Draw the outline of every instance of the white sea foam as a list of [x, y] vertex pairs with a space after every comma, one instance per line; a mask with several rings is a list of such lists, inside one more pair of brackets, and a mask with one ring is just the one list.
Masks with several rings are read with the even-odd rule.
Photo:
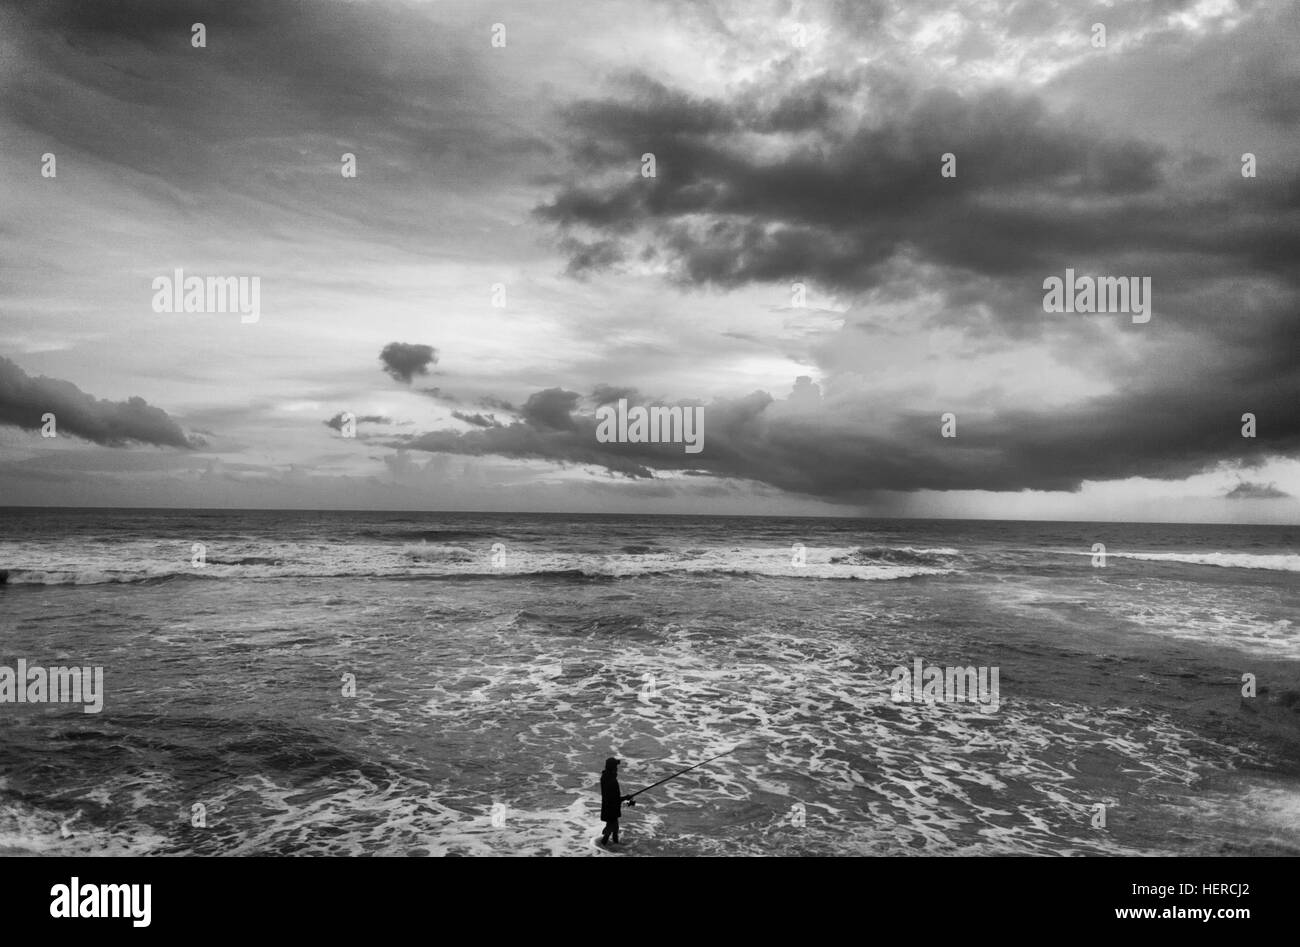
[[[1115, 558], [1159, 562], [1172, 562], [1196, 565], [1276, 571], [1300, 572], [1300, 554], [1258, 554], [1215, 552], [1206, 553], [1186, 552], [1122, 552], [1107, 550], [1105, 554], [1107, 558]], [[1093, 556], [1093, 552], [1076, 550], [1056, 550], [1058, 554], [1068, 555]]]
[[306, 546], [272, 555], [252, 555], [243, 550], [217, 557], [214, 549], [203, 567], [191, 566], [188, 551], [165, 560], [156, 559], [156, 550], [122, 550], [112, 556], [102, 550], [89, 551], [84, 562], [64, 555], [45, 562], [12, 568], [7, 582], [14, 585], [86, 585], [134, 583], [167, 579], [255, 579], [370, 576], [401, 578], [574, 575], [578, 576], [620, 578], [665, 574], [721, 574], [810, 579], [885, 580], [944, 574], [953, 570], [923, 556], [956, 556], [953, 549], [919, 550], [898, 546], [899, 561], [855, 547], [809, 547], [802, 563], [796, 564], [789, 547], [733, 547], [639, 553], [597, 554], [542, 550], [526, 546], [510, 547], [496, 560], [489, 545], [420, 543], [414, 545], [370, 544]]

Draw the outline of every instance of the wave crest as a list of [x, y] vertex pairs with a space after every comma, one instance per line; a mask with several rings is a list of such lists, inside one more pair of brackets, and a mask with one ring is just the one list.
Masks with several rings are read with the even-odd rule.
[[831, 557], [830, 562], [834, 564], [869, 565], [881, 563], [895, 565], [912, 565], [936, 567], [944, 567], [950, 565], [953, 559], [961, 554], [959, 550], [948, 547], [926, 548], [876, 546], [858, 547], [844, 555]]

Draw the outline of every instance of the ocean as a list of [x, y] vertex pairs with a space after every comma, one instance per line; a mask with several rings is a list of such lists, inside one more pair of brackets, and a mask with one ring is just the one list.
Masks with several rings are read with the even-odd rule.
[[[0, 510], [0, 665], [103, 667], [102, 711], [71, 703], [0, 702], [0, 853], [46, 855], [909, 855], [1300, 854], [1300, 530], [1295, 527], [775, 518], [335, 512], [8, 509]], [[900, 699], [898, 668], [996, 669], [997, 702]], [[621, 850], [600, 850], [598, 775], [607, 756], [619, 756], [625, 794], [725, 750], [732, 753], [645, 793], [623, 814]]]

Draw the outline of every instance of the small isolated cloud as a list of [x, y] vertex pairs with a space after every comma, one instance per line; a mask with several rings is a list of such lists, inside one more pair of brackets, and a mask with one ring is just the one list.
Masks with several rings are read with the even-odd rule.
[[429, 345], [394, 342], [385, 346], [379, 357], [384, 366], [384, 371], [396, 380], [410, 384], [415, 376], [428, 374], [430, 365], [437, 363], [438, 351]]
[[1291, 495], [1279, 489], [1273, 483], [1263, 484], [1242, 481], [1236, 487], [1224, 496], [1228, 499], [1278, 499], [1289, 498]]
[[571, 414], [581, 398], [578, 393], [557, 388], [552, 388], [537, 392], [530, 396], [524, 405], [521, 412], [526, 422], [535, 427], [556, 430], [575, 430], [575, 424]]
[[202, 448], [206, 442], [201, 438], [187, 436], [178, 424], [164, 411], [137, 396], [118, 402], [96, 399], [69, 382], [44, 376], [31, 377], [10, 359], [0, 357], [0, 424], [10, 424], [28, 430], [41, 430], [45, 413], [54, 414], [58, 432], [71, 434], [102, 445], [120, 447], [132, 442], [189, 449]]

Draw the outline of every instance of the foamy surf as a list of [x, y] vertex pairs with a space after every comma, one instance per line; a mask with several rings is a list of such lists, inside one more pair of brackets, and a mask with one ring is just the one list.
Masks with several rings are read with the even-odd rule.
[[[1267, 741], [1289, 718], [1266, 712], [1288, 697], [1276, 674], [1297, 652], [1297, 590], [1285, 571], [1166, 562], [1095, 569], [1076, 553], [1092, 543], [1080, 525], [397, 515], [117, 513], [12, 513], [0, 538], [0, 566], [18, 570], [19, 585], [0, 588], [9, 654], [106, 666], [105, 711], [92, 722], [62, 707], [11, 707], [0, 737], [0, 836], [9, 851], [213, 854], [565, 855], [1070, 854], [1203, 852], [1225, 844], [1234, 819], [1213, 786], [1243, 760], [1297, 766], [1285, 741], [1239, 749], [1246, 734]], [[931, 665], [1001, 667], [998, 710], [956, 704], [894, 704], [890, 669], [920, 659]], [[1107, 543], [1124, 552], [1191, 550], [1247, 556], [1291, 554], [1289, 531], [1110, 526]], [[626, 792], [743, 741], [744, 750], [646, 793], [625, 816], [622, 851], [599, 852], [599, 765], [610, 754], [626, 760]], [[1231, 850], [1278, 852], [1292, 807], [1286, 794], [1259, 799], [1273, 828]], [[1240, 695], [1239, 664], [1269, 683], [1254, 705]], [[1225, 673], [1225, 644], [1252, 655]], [[206, 806], [207, 828], [190, 825], [193, 805]], [[1100, 804], [1111, 819], [1103, 832], [1092, 824]], [[191, 565], [194, 543], [207, 547], [202, 568]], [[1210, 828], [1198, 835], [1180, 830], [1190, 819]]]
[[[1259, 554], [1212, 552], [1201, 553], [1191, 552], [1126, 552], [1107, 549], [1104, 556], [1114, 558], [1156, 562], [1166, 562], [1218, 567], [1291, 572], [1300, 572], [1300, 554]], [[1077, 556], [1094, 556], [1093, 552], [1076, 550], [1055, 550], [1055, 554]]]
[[956, 570], [957, 550], [899, 548], [819, 547], [807, 549], [797, 561], [789, 547], [737, 547], [637, 553], [617, 552], [602, 554], [557, 552], [527, 548], [511, 549], [496, 560], [491, 546], [423, 543], [410, 546], [306, 547], [276, 557], [244, 555], [234, 561], [211, 557], [199, 568], [182, 557], [133, 563], [128, 552], [110, 568], [91, 565], [83, 568], [20, 566], [10, 569], [9, 585], [72, 585], [133, 584], [179, 580], [334, 578], [359, 577], [409, 579], [422, 578], [579, 577], [620, 579], [662, 575], [721, 575], [810, 579], [886, 580], [945, 574]]
[[0, 857], [40, 856], [133, 856], [159, 853], [166, 848], [166, 839], [150, 826], [141, 825], [127, 831], [111, 826], [93, 824], [81, 810], [68, 814], [40, 810], [14, 800], [0, 800]]

